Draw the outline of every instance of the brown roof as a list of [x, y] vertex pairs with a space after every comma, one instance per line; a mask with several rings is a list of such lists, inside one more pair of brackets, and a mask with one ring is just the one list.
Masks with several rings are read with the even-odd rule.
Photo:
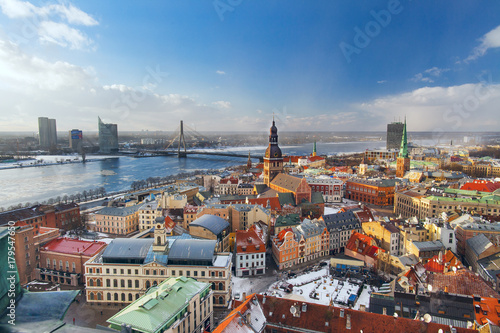
[[[390, 316], [379, 314], [349, 309], [343, 309], [336, 307], [310, 303], [306, 303], [306, 313], [302, 312], [302, 305], [304, 303], [289, 299], [278, 298], [267, 296], [264, 303], [264, 295], [256, 295], [262, 308], [267, 321], [266, 329], [277, 327], [295, 332], [304, 330], [320, 332], [347, 332], [351, 333], [356, 332], [370, 333], [409, 332], [431, 332], [436, 333], [441, 329], [449, 332], [449, 326], [435, 323], [426, 323], [422, 321]], [[457, 333], [476, 332], [478, 331], [456, 327]], [[295, 316], [289, 311], [293, 305], [297, 308], [296, 313], [300, 313], [299, 316]], [[347, 328], [347, 320], [350, 316], [350, 328]]]
[[436, 292], [440, 290], [444, 291], [446, 286], [448, 292], [451, 293], [466, 295], [475, 295], [483, 297], [491, 297], [500, 298], [500, 295], [494, 290], [479, 276], [467, 269], [463, 269], [456, 272], [449, 272], [442, 274], [429, 274], [428, 279], [428, 283], [432, 286], [432, 290]]
[[273, 179], [272, 184], [291, 191], [296, 192], [296, 191], [299, 186], [302, 180], [303, 179], [292, 176], [286, 174], [280, 173]]

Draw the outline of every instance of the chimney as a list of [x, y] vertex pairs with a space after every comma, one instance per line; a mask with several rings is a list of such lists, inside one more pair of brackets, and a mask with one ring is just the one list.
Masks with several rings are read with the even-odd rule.
[[348, 314], [346, 316], [346, 329], [351, 329], [351, 316], [352, 315]]
[[262, 304], [265, 304], [266, 300], [266, 295], [263, 296]]
[[246, 321], [249, 326], [251, 323], [251, 315], [250, 311], [247, 311], [246, 316]]
[[344, 309], [341, 309], [340, 312], [340, 317], [343, 318], [344, 316]]
[[307, 304], [306, 303], [302, 303], [302, 312], [306, 312], [307, 308]]
[[245, 301], [246, 299], [246, 292], [243, 292], [242, 295], [242, 300]]

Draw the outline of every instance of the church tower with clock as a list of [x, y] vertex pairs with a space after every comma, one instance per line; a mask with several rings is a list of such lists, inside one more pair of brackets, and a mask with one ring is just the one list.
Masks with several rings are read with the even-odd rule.
[[277, 175], [283, 171], [283, 159], [281, 150], [278, 145], [278, 139], [277, 128], [275, 125], [274, 117], [273, 119], [272, 125], [270, 129], [269, 144], [266, 150], [264, 158], [264, 182], [268, 187], [271, 182]]

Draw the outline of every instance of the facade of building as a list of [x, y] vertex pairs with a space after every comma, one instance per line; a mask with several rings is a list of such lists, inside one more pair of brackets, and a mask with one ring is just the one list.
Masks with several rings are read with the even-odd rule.
[[248, 276], [265, 274], [266, 264], [266, 244], [262, 230], [253, 225], [248, 231], [238, 230], [235, 235], [235, 276]]
[[117, 235], [127, 235], [139, 230], [139, 211], [143, 205], [136, 205], [128, 207], [106, 207], [95, 213], [96, 227], [96, 231]]
[[211, 204], [203, 207], [197, 212], [197, 218], [207, 214], [218, 216], [226, 220], [230, 223], [232, 232], [239, 230], [246, 230], [259, 221], [264, 223], [269, 226], [271, 218], [271, 214], [270, 210], [257, 204]]
[[[128, 304], [142, 296], [151, 286], [159, 284], [168, 277], [191, 277], [201, 282], [211, 283], [213, 293], [213, 305], [217, 307], [227, 307], [231, 299], [231, 285], [232, 253], [216, 253], [216, 240], [197, 240], [185, 235], [167, 238], [165, 244], [153, 244], [153, 239], [138, 239], [116, 238], [102, 251], [85, 263], [86, 294], [88, 303], [97, 304], [103, 303], [119, 305]], [[154, 250], [163, 247], [165, 250]]]
[[80, 152], [82, 151], [83, 139], [83, 135], [81, 130], [75, 129], [73, 129], [69, 131], [69, 146], [72, 150], [76, 152]]
[[391, 149], [387, 150], [381, 149], [378, 149], [374, 150], [366, 150], [364, 153], [364, 160], [369, 162], [373, 162], [379, 160], [393, 160], [397, 159], [399, 153], [399, 149]]
[[439, 241], [432, 241], [416, 242], [410, 241], [407, 250], [410, 253], [414, 255], [418, 258], [420, 258], [422, 263], [426, 263], [428, 261], [433, 257], [444, 251], [445, 249], [444, 245]]
[[214, 193], [216, 195], [237, 195], [238, 193], [238, 187], [239, 181], [238, 179], [233, 177], [228, 177], [230, 178], [225, 178], [220, 180], [218, 184], [215, 186]]
[[84, 263], [103, 249], [107, 244], [103, 242], [77, 240], [70, 238], [60, 237], [51, 241], [40, 247], [40, 265], [35, 270], [35, 279], [45, 281], [67, 285], [77, 286], [84, 281]]
[[296, 228], [286, 228], [279, 233], [272, 241], [272, 252], [273, 258], [277, 265], [279, 269], [291, 268], [297, 264], [298, 258], [299, 248], [299, 244], [303, 248], [305, 248], [305, 239], [297, 239], [294, 230]]
[[39, 143], [42, 148], [49, 149], [55, 149], [57, 146], [57, 138], [56, 119], [50, 119], [46, 117], [38, 117], [39, 131]]
[[315, 178], [308, 178], [307, 181], [308, 184], [311, 188], [313, 192], [318, 192], [322, 193], [325, 202], [342, 202], [342, 198], [344, 197], [343, 185], [343, 181], [339, 179], [335, 178], [328, 177], [322, 178], [319, 177]]
[[325, 222], [328, 231], [330, 236], [329, 243], [329, 253], [334, 254], [343, 253], [346, 245], [350, 237], [353, 232], [361, 232], [362, 228], [361, 223], [354, 213], [350, 210], [346, 212], [341, 212], [334, 214], [323, 215], [321, 219]]
[[345, 196], [348, 199], [382, 206], [393, 205], [394, 201], [395, 185], [395, 181], [391, 179], [370, 179], [352, 178], [346, 182], [346, 192]]
[[345, 248], [345, 255], [360, 260], [361, 260], [365, 263], [367, 267], [376, 269], [378, 266], [378, 257], [384, 250], [378, 247], [374, 239], [366, 235], [357, 232], [353, 232]]
[[198, 282], [194, 278], [179, 277], [166, 279], [158, 285], [150, 288], [147, 293], [107, 320], [112, 329], [120, 330], [124, 327], [130, 327], [131, 332], [156, 333], [177, 333], [181, 332], [194, 333], [211, 331], [213, 327], [213, 311], [212, 292], [208, 283]]
[[146, 203], [140, 206], [138, 210], [138, 220], [139, 230], [142, 231], [150, 229], [155, 225], [155, 221], [157, 217], [161, 217], [163, 214], [162, 210], [157, 201]]
[[401, 122], [392, 122], [387, 125], [387, 129], [386, 148], [389, 149], [399, 149], [401, 144], [402, 136], [403, 136], [404, 124]]
[[118, 152], [119, 147], [118, 146], [118, 137], [117, 124], [107, 124], [103, 123], [99, 116], [98, 119], [99, 141], [99, 151], [102, 153], [114, 153]]
[[393, 224], [382, 221], [373, 221], [371, 222], [364, 222], [362, 228], [364, 233], [369, 236], [378, 240], [380, 247], [390, 254], [396, 256], [402, 254], [402, 249], [400, 246], [400, 229]]
[[35, 270], [40, 266], [40, 247], [46, 243], [60, 236], [60, 232], [59, 229], [42, 227], [36, 228], [30, 225], [14, 226], [15, 234], [14, 238], [15, 258], [19, 275], [20, 283], [25, 284], [36, 278]]
[[278, 138], [277, 129], [274, 119], [272, 125], [270, 129], [269, 142], [268, 148], [266, 149], [264, 157], [264, 166], [263, 173], [264, 183], [269, 186], [271, 182], [275, 177], [283, 171], [283, 159], [281, 150], [278, 145]]
[[498, 253], [500, 253], [500, 247], [496, 246], [483, 234], [479, 234], [471, 238], [466, 241], [467, 245], [465, 249], [465, 257], [468, 264], [474, 272], [478, 272], [478, 261], [482, 259]]
[[46, 205], [38, 205], [27, 208], [23, 208], [0, 213], [0, 225], [5, 225], [10, 221], [14, 221], [16, 225], [20, 226], [25, 225], [33, 226], [35, 235], [37, 235], [41, 227], [62, 229], [63, 230], [69, 230], [73, 229], [81, 224], [79, 204], [74, 203], [66, 203], [68, 204]]

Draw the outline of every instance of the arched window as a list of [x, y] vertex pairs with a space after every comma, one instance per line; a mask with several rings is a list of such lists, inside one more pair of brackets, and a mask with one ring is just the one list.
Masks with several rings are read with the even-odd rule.
[[157, 286], [157, 281], [153, 281], [153, 286]]
[[125, 298], [125, 293], [122, 293], [121, 296], [121, 301], [124, 302], [125, 302], [126, 296]]
[[219, 284], [219, 290], [224, 290], [224, 285], [221, 281]]
[[115, 293], [114, 296], [114, 300], [117, 301], [118, 301], [118, 293]]
[[110, 301], [111, 299], [111, 293], [107, 293], [107, 300]]
[[132, 280], [128, 280], [128, 288], [132, 288]]
[[216, 290], [216, 286], [214, 282], [212, 282], [212, 290]]
[[157, 236], [157, 245], [161, 245], [162, 244], [161, 239], [161, 237], [159, 236]]
[[96, 286], [98, 287], [102, 286], [101, 285], [100, 279], [96, 279]]
[[129, 300], [131, 303], [133, 301], [133, 297], [131, 293], [129, 293], [128, 301]]
[[224, 304], [224, 298], [221, 296], [219, 296], [219, 304]]
[[94, 280], [90, 279], [88, 281], [88, 286], [92, 287], [93, 285], [93, 281]]
[[110, 280], [108, 279], [106, 279], [106, 287], [110, 287], [111, 285]]
[[125, 280], [123, 279], [121, 279], [121, 287], [124, 288], [125, 288]]
[[97, 296], [97, 300], [102, 300], [102, 298], [101, 293], [98, 293]]
[[136, 292], [135, 299], [137, 300], [139, 298], [139, 294], [137, 293]]
[[146, 289], [149, 289], [150, 287], [151, 286], [149, 281], [146, 281]]
[[114, 279], [113, 281], [113, 285], [116, 289], [118, 286], [118, 284], [117, 279]]
[[89, 294], [89, 299], [92, 300], [94, 300], [94, 294], [92, 293]]
[[139, 280], [135, 280], [135, 288], [139, 288]]

